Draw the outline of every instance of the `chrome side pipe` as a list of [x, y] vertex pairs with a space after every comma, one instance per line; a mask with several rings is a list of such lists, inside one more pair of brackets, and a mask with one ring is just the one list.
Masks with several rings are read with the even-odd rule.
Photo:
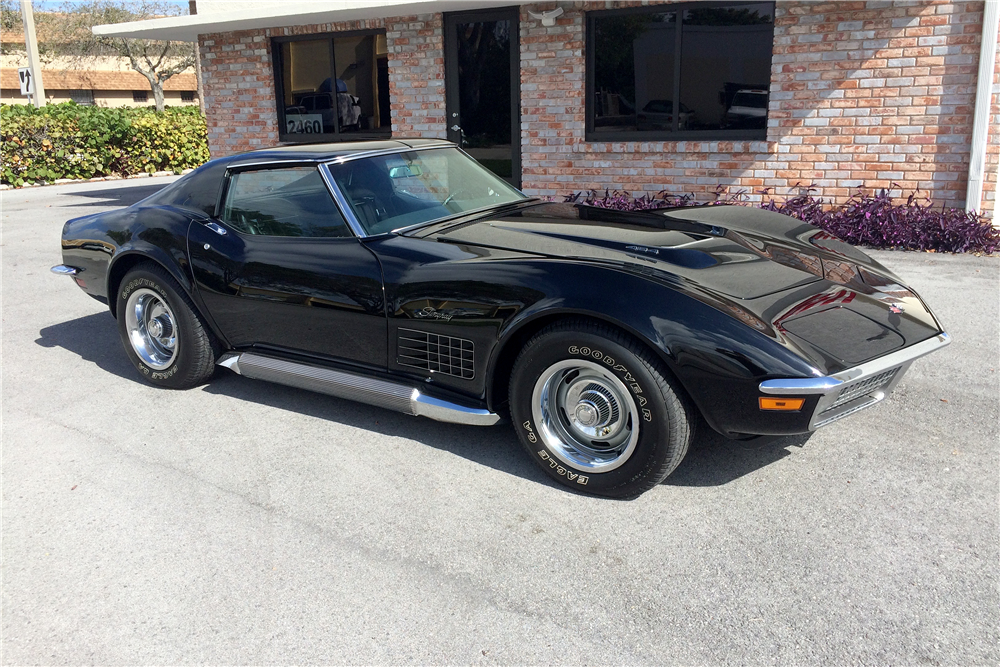
[[217, 364], [246, 377], [278, 383], [346, 399], [353, 400], [411, 415], [427, 417], [438, 421], [468, 425], [489, 426], [495, 424], [500, 420], [499, 416], [488, 410], [463, 405], [423, 394], [418, 388], [377, 378], [372, 378], [342, 371], [318, 367], [250, 353], [226, 353]]

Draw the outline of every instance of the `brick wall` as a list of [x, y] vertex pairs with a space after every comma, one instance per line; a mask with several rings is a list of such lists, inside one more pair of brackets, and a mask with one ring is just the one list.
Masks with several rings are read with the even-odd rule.
[[446, 138], [447, 128], [445, 107], [443, 26], [441, 14], [393, 19], [387, 23], [387, 40], [389, 52], [389, 70], [393, 136], [416, 138]]
[[393, 137], [446, 137], [442, 18], [438, 15], [404, 17], [203, 35], [199, 37], [205, 93], [205, 105], [209, 144], [212, 156], [216, 157], [278, 144], [278, 119], [271, 51], [271, 37], [385, 28], [387, 40]]
[[208, 142], [212, 156], [216, 157], [278, 144], [278, 130], [269, 37], [265, 31], [248, 31], [199, 36]]
[[[755, 198], [763, 187], [784, 196], [798, 184], [815, 184], [823, 197], [843, 202], [854, 187], [881, 188], [897, 183], [904, 190], [921, 190], [939, 204], [963, 206], [966, 187], [983, 2], [796, 2], [777, 0], [768, 133], [766, 141], [586, 142], [584, 108], [584, 11], [638, 4], [634, 2], [562, 2], [565, 12], [554, 27], [544, 28], [522, 8], [520, 30], [523, 190], [532, 194], [555, 196], [586, 189], [687, 193], [709, 199], [719, 185], [746, 190]], [[439, 14], [201, 36], [210, 148], [216, 156], [279, 143], [269, 40], [274, 36], [385, 28], [388, 42], [393, 137], [446, 137], [442, 18]], [[987, 212], [995, 207], [1000, 141], [1000, 79], [995, 87], [984, 202]], [[534, 12], [557, 6], [552, 2], [530, 6]]]
[[[904, 190], [920, 190], [942, 205], [964, 205], [983, 2], [785, 2], [777, 1], [767, 141], [586, 142], [584, 136], [584, 11], [641, 4], [632, 2], [585, 2], [568, 9], [553, 28], [544, 28], [522, 9], [521, 24], [523, 188], [529, 193], [555, 196], [574, 190], [617, 188], [631, 191], [689, 193], [708, 199], [720, 184], [754, 193], [765, 187], [784, 195], [796, 184], [815, 184], [823, 196], [842, 202], [855, 187], [880, 188], [897, 184]], [[1000, 124], [994, 119], [985, 209], [992, 209], [995, 196]]]

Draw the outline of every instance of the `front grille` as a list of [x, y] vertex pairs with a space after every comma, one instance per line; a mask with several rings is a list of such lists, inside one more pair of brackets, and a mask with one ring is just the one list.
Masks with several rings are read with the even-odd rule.
[[871, 406], [879, 402], [876, 398], [869, 398], [869, 400], [843, 410], [839, 411], [835, 408], [831, 408], [820, 414], [818, 419], [812, 428], [818, 428], [853, 414]]
[[398, 338], [398, 352], [397, 361], [401, 365], [417, 368], [431, 372], [441, 373], [465, 379], [473, 379], [475, 374], [474, 367], [474, 343], [468, 340], [409, 329], [399, 329]]
[[862, 396], [867, 395], [884, 387], [890, 384], [896, 373], [899, 368], [894, 368], [852, 384], [842, 389], [837, 399], [831, 407], [834, 408], [842, 405]]

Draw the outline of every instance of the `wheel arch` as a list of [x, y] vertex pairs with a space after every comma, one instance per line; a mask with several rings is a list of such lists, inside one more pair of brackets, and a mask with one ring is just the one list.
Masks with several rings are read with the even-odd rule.
[[133, 249], [117, 253], [108, 269], [107, 284], [108, 304], [113, 316], [117, 318], [117, 293], [122, 281], [127, 273], [135, 267], [143, 263], [153, 263], [164, 269], [181, 287], [187, 296], [193, 303], [199, 304], [195, 298], [189, 278], [163, 253], [144, 251]]
[[560, 321], [571, 320], [587, 321], [615, 328], [634, 339], [650, 351], [659, 359], [689, 397], [690, 393], [676, 371], [669, 352], [661, 348], [639, 331], [625, 323], [606, 315], [589, 311], [568, 309], [556, 311], [544, 311], [522, 319], [510, 327], [502, 336], [491, 358], [488, 373], [487, 390], [487, 404], [493, 409], [506, 404], [511, 374], [516, 358], [527, 342], [540, 331], [552, 324]]

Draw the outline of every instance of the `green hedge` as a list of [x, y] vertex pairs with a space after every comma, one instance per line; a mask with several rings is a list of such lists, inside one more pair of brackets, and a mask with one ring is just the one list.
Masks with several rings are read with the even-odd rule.
[[126, 176], [143, 172], [172, 171], [178, 174], [181, 170], [199, 166], [209, 159], [205, 121], [197, 107], [168, 108], [162, 114], [147, 108], [113, 108], [87, 107], [68, 102], [38, 108], [28, 105], [0, 105], [0, 182], [15, 186], [30, 182], [48, 182], [65, 178], [87, 178], [114, 175]]

